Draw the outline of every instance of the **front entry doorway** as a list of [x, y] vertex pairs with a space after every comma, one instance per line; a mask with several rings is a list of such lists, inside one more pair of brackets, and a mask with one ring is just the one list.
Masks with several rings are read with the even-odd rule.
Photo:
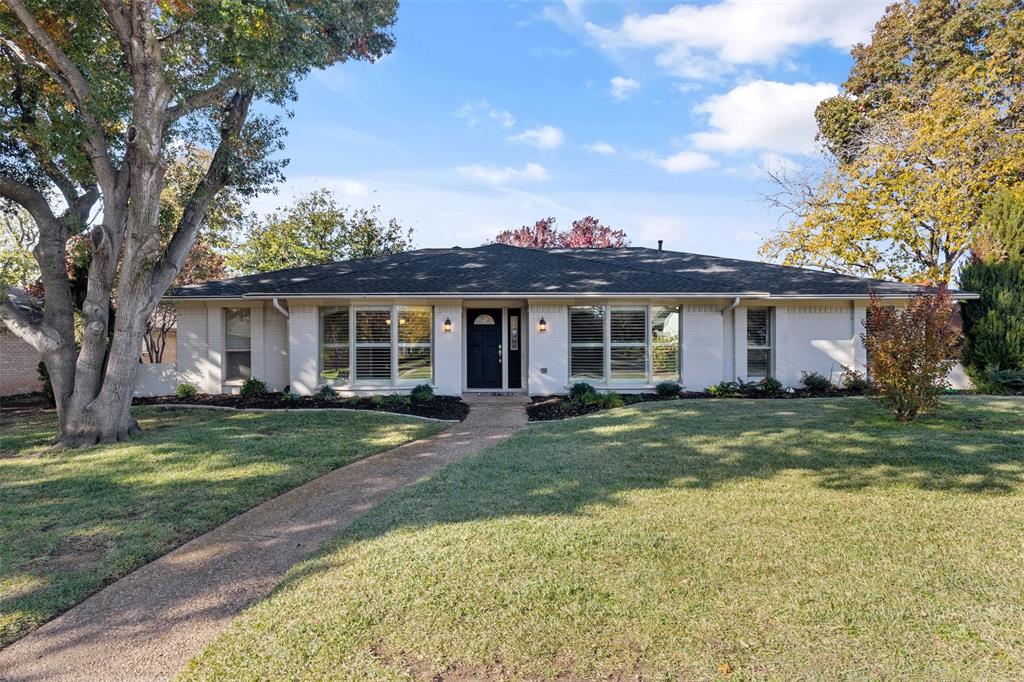
[[476, 389], [502, 389], [503, 340], [502, 327], [502, 309], [467, 309], [467, 388]]

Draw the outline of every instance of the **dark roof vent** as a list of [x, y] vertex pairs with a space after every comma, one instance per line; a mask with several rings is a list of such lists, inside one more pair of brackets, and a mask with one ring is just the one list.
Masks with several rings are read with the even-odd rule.
[[657, 241], [658, 245], [658, 250], [659, 252], [662, 251], [663, 244], [663, 240], [660, 239]]

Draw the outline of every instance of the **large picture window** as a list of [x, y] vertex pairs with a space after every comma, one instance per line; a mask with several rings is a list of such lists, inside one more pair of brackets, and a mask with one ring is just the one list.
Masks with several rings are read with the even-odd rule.
[[433, 310], [430, 306], [383, 306], [363, 307], [334, 306], [319, 308], [319, 323], [320, 381], [329, 385], [388, 385], [430, 383], [433, 378], [432, 364]]
[[431, 307], [398, 307], [399, 324], [398, 331], [398, 381], [412, 383], [429, 382], [432, 378], [432, 366], [431, 349], [433, 318]]
[[320, 309], [320, 358], [321, 382], [330, 385], [347, 384], [350, 380], [351, 359], [350, 330], [350, 313], [348, 307], [329, 307]]
[[605, 308], [596, 306], [569, 307], [570, 327], [570, 376], [572, 380], [604, 380], [605, 322]]
[[251, 314], [248, 308], [225, 310], [225, 381], [239, 381], [251, 378]]
[[680, 323], [678, 307], [635, 306], [573, 306], [569, 308], [570, 346], [569, 361], [570, 381], [594, 381], [611, 384], [647, 385], [657, 381], [679, 379], [680, 366], [679, 343]]
[[658, 306], [652, 306], [651, 313], [652, 378], [655, 382], [664, 381], [678, 381], [681, 375], [680, 358], [680, 316], [678, 307]]
[[357, 309], [355, 313], [355, 379], [360, 382], [381, 383], [391, 382], [392, 378], [392, 343], [391, 336], [392, 312], [391, 308], [381, 309]]
[[769, 376], [772, 372], [772, 318], [771, 309], [766, 307], [748, 308], [747, 313], [747, 377], [760, 378]]

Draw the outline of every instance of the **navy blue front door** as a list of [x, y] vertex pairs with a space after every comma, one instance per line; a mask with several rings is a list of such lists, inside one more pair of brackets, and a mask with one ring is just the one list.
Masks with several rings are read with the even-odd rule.
[[467, 388], [502, 388], [502, 309], [467, 309]]

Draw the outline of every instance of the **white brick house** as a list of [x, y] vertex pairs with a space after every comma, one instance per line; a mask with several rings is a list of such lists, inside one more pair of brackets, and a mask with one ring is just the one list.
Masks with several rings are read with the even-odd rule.
[[[341, 394], [394, 393], [428, 382], [438, 394], [457, 395], [469, 391], [518, 391], [535, 395], [564, 393], [576, 380], [623, 392], [650, 391], [661, 380], [675, 380], [694, 391], [725, 380], [776, 377], [788, 386], [798, 386], [802, 372], [818, 372], [837, 381], [843, 366], [864, 370], [866, 359], [859, 339], [872, 293], [899, 306], [921, 289], [914, 286], [753, 262], [641, 248], [605, 249], [523, 249], [499, 244], [473, 248], [427, 249], [388, 256], [280, 271], [181, 288], [168, 294], [179, 308], [177, 366], [142, 366], [139, 393], [172, 392], [178, 383], [190, 383], [206, 393], [235, 392], [248, 376], [260, 378], [272, 389], [309, 394], [326, 384]], [[958, 299], [974, 295], [956, 292]]]

